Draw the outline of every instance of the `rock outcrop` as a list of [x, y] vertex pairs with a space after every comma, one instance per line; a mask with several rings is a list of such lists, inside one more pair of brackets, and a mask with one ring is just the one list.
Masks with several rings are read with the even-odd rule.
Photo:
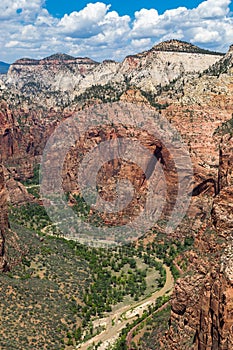
[[2, 165], [0, 165], [0, 271], [7, 271], [8, 267], [7, 262], [5, 250], [6, 250], [5, 244], [6, 238], [9, 228], [8, 216], [7, 201], [7, 193], [5, 185], [4, 172]]
[[202, 227], [196, 234], [194, 250], [188, 254], [187, 258], [189, 262], [189, 266], [185, 276], [177, 281], [171, 302], [171, 309], [170, 328], [160, 347], [175, 350], [186, 350], [190, 349], [199, 350], [230, 350], [233, 346], [233, 334], [232, 330], [233, 322], [233, 266], [232, 262], [233, 254], [232, 242], [233, 222], [232, 209], [233, 187], [222, 185], [220, 192], [213, 200], [210, 220], [206, 220], [202, 223]]

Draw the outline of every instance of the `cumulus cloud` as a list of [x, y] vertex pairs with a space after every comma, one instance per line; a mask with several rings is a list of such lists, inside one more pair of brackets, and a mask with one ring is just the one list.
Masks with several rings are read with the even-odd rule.
[[175, 38], [188, 41], [206, 48], [222, 51], [226, 51], [232, 42], [233, 32], [233, 16], [229, 8], [231, 0], [207, 0], [191, 10], [184, 7], [168, 10], [161, 14], [155, 9], [142, 9], [136, 12], [133, 19], [126, 15], [121, 17], [116, 11], [111, 11], [111, 5], [107, 5], [101, 2], [91, 3], [81, 10], [66, 14], [61, 19], [53, 16], [47, 11], [45, 0], [0, 0], [0, 19], [2, 23], [0, 30], [1, 60], [12, 61], [20, 57], [42, 57], [58, 51], [77, 56], [89, 56], [97, 60], [108, 58], [122, 59], [127, 55], [148, 49], [155, 44], [164, 40]]
[[84, 9], [78, 12], [74, 12], [69, 15], [66, 14], [60, 21], [58, 25], [63, 33], [68, 34], [74, 37], [78, 37], [83, 38], [92, 36], [101, 32], [102, 28], [102, 23], [111, 5], [106, 5], [103, 3], [98, 2], [94, 4], [90, 2]]
[[152, 45], [151, 40], [152, 39], [149, 38], [145, 39], [133, 39], [131, 43], [133, 47], [141, 49], [144, 47], [144, 48], [148, 48], [147, 47]]
[[[180, 7], [176, 9], [168, 10], [158, 16], [153, 9], [145, 11], [144, 8], [136, 14], [131, 33], [132, 37], [149, 38], [153, 41], [156, 42], [173, 38], [185, 40], [197, 44], [205, 44], [205, 48], [213, 48], [216, 50], [225, 51], [232, 42], [232, 38], [229, 37], [229, 33], [232, 33], [233, 25], [233, 18], [229, 8], [231, 1], [229, 0], [206, 0], [200, 4], [197, 8], [192, 9], [188, 9], [185, 7]], [[154, 22], [150, 19], [154, 16]]]
[[216, 19], [226, 16], [229, 12], [229, 6], [231, 2], [231, 0], [209, 0], [201, 3], [197, 8], [197, 12], [200, 17], [201, 18], [205, 19], [206, 18], [218, 18]]
[[1, 0], [0, 5], [0, 20], [15, 20], [19, 19], [22, 20], [26, 20], [26, 21], [34, 19], [41, 10], [41, 9], [45, 2], [44, 0], [33, 0], [29, 1], [25, 0]]
[[200, 27], [196, 29], [197, 32], [193, 38], [192, 41], [205, 44], [205, 43], [214, 42], [218, 42], [222, 39], [221, 38], [217, 30], [210, 31], [206, 29]]

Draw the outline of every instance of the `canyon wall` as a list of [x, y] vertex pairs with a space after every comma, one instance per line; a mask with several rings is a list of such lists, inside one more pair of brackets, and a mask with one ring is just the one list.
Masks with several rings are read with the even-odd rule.
[[[47, 140], [59, 123], [83, 108], [77, 104], [70, 106], [67, 103], [93, 84], [120, 83], [124, 89], [129, 84], [150, 92], [157, 92], [157, 85], [169, 85], [153, 99], [157, 106], [166, 108], [154, 108], [155, 113], [161, 113], [169, 122], [175, 126], [188, 145], [194, 169], [193, 187], [203, 184], [208, 179], [212, 180], [204, 193], [193, 197], [188, 214], [191, 222], [182, 229], [188, 232], [195, 220], [195, 246], [187, 257], [188, 266], [185, 276], [176, 283], [171, 303], [172, 308], [169, 331], [161, 341], [165, 349], [180, 350], [228, 350], [232, 349], [233, 298], [232, 235], [233, 222], [232, 213], [232, 129], [231, 121], [233, 110], [232, 47], [225, 57], [201, 52], [191, 46], [172, 41], [143, 53], [128, 57], [121, 63], [106, 61], [101, 64], [85, 59], [77, 59], [61, 55], [56, 55], [40, 61], [28, 60], [17, 61], [10, 69], [1, 93], [1, 98], [8, 101], [0, 104], [0, 139], [1, 161], [7, 167], [8, 181], [24, 180], [33, 176], [33, 167], [39, 162]], [[64, 167], [64, 192], [78, 193], [77, 180], [77, 167], [81, 158], [80, 154], [85, 155], [91, 146], [95, 146], [100, 142], [115, 139], [119, 136], [127, 138], [132, 137], [142, 143], [150, 152], [159, 154], [168, 187], [168, 211], [172, 209], [177, 192], [177, 179], [173, 161], [167, 149], [155, 137], [132, 128], [125, 129], [116, 119], [115, 125], [107, 127], [104, 131], [94, 127], [67, 155]], [[138, 167], [114, 160], [104, 165], [98, 179], [103, 198], [110, 200], [114, 199], [115, 187], [115, 174], [120, 178], [128, 177], [144, 198], [145, 185], [141, 180], [143, 176]], [[2, 166], [0, 172], [0, 270], [6, 270], [5, 238], [9, 227], [6, 207], [7, 195]], [[145, 96], [131, 87], [121, 95], [121, 102], [146, 103]], [[135, 207], [140, 211], [140, 202], [135, 198], [127, 213], [128, 217], [137, 214]], [[119, 224], [114, 214], [104, 219], [112, 224]], [[217, 185], [217, 192], [213, 188], [213, 180]], [[8, 190], [12, 193], [12, 184]], [[192, 69], [192, 75], [187, 74]], [[144, 160], [149, 163], [149, 158]]]
[[[188, 267], [184, 275], [177, 281], [171, 301], [171, 309], [170, 328], [162, 342], [162, 346], [166, 349], [186, 350], [190, 349], [201, 350], [229, 350], [233, 348], [233, 256], [232, 251], [233, 215], [232, 205], [233, 193], [233, 160], [232, 89], [233, 85], [232, 74], [232, 48], [229, 49], [227, 60], [215, 67], [214, 75], [200, 77], [195, 88], [190, 86], [189, 81], [185, 86], [182, 99], [186, 106], [191, 105], [190, 99], [192, 88], [196, 93], [193, 97], [202, 108], [202, 112], [195, 109], [187, 114], [192, 115], [193, 127], [193, 134], [199, 135], [197, 143], [193, 137], [190, 146], [190, 151], [195, 162], [196, 179], [200, 182], [208, 177], [214, 179], [217, 184], [218, 190], [212, 198], [208, 197], [208, 193], [199, 193], [199, 198], [202, 204], [197, 220], [202, 221], [199, 229], [194, 233], [195, 241], [193, 250], [187, 255]], [[209, 200], [209, 211], [203, 204]], [[203, 91], [205, 81], [207, 92]], [[199, 114], [206, 117], [199, 120]], [[201, 133], [201, 129], [206, 129], [205, 133]]]
[[7, 199], [7, 193], [5, 185], [4, 172], [2, 165], [0, 165], [0, 271], [6, 271], [8, 267], [7, 266], [7, 261], [5, 251], [5, 246], [6, 236], [8, 232], [9, 228], [8, 216]]

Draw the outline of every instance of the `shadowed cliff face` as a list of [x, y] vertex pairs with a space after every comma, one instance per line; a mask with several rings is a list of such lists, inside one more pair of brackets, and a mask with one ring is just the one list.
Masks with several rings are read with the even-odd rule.
[[4, 174], [2, 165], [0, 165], [0, 269], [1, 271], [5, 271], [8, 269], [7, 264], [5, 250], [5, 244], [7, 232], [9, 228], [8, 216], [7, 211], [7, 195], [4, 178]]
[[212, 214], [212, 220], [216, 230], [218, 238], [223, 240], [224, 244], [224, 248], [221, 253], [218, 263], [213, 269], [209, 278], [208, 285], [204, 286], [202, 294], [200, 321], [196, 334], [195, 349], [201, 350], [210, 349], [229, 350], [233, 348], [233, 239], [233, 208], [232, 204], [233, 200], [233, 178], [232, 174], [233, 168], [232, 156], [233, 148], [233, 140], [231, 135], [227, 134], [222, 138], [220, 148], [220, 159], [219, 176], [220, 194], [214, 199]]
[[[233, 348], [233, 253], [232, 245], [233, 231], [233, 209], [232, 205], [233, 195], [233, 175], [232, 104], [232, 89], [233, 85], [232, 72], [233, 61], [231, 48], [223, 61], [214, 66], [205, 74], [191, 81], [183, 82], [183, 86], [173, 88], [177, 93], [177, 103], [172, 102], [172, 95], [167, 94], [165, 99], [161, 96], [159, 102], [163, 103], [171, 101], [171, 105], [163, 112], [179, 129], [181, 134], [189, 145], [192, 158], [194, 162], [195, 183], [192, 192], [192, 212], [199, 205], [199, 212], [195, 219], [200, 225], [194, 234], [195, 240], [194, 249], [187, 255], [188, 267], [185, 275], [177, 281], [171, 301], [171, 308], [170, 327], [161, 344], [161, 349], [178, 350], [229, 350]], [[186, 233], [191, 229], [187, 224]]]
[[[229, 350], [233, 348], [233, 244], [232, 240], [233, 236], [233, 209], [232, 205], [233, 197], [233, 164], [232, 160], [233, 148], [233, 137], [228, 133], [221, 138], [220, 148], [219, 171], [219, 186], [220, 192], [215, 197], [212, 202], [212, 207], [210, 219], [204, 220], [201, 228], [196, 235], [195, 244], [195, 250], [188, 254], [189, 266], [186, 276], [177, 281], [171, 302], [172, 308], [170, 322], [170, 329], [163, 343], [166, 349], [189, 350], [187, 349], [204, 350]], [[201, 195], [201, 187], [194, 189], [196, 196]]]

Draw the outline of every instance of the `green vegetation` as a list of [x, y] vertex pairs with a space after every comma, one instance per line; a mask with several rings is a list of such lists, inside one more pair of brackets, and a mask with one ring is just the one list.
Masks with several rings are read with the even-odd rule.
[[[166, 239], [162, 242], [160, 243], [156, 243], [155, 241], [150, 244], [147, 245], [147, 253], [150, 260], [150, 254], [154, 254], [168, 266], [170, 267], [172, 273], [175, 280], [180, 276], [179, 272], [175, 266], [174, 266], [173, 262], [176, 257], [182, 253], [190, 249], [193, 245], [194, 240], [192, 236], [188, 236], [184, 238], [183, 242], [178, 240], [170, 240]], [[163, 276], [161, 273], [161, 278], [163, 278]]]
[[[145, 311], [142, 316], [137, 319], [133, 323], [129, 324], [123, 329], [119, 338], [113, 347], [113, 350], [123, 350], [123, 349], [127, 350], [126, 339], [127, 336], [130, 330], [139, 324], [142, 328], [145, 324], [149, 324], [155, 320], [158, 320], [158, 322], [163, 324], [164, 327], [168, 328], [168, 318], [170, 314], [170, 306], [166, 308], [166, 309], [159, 312], [156, 312], [160, 307], [169, 301], [169, 296], [162, 296], [164, 297], [159, 297], [156, 301], [154, 306], [148, 308], [148, 311]], [[149, 315], [153, 315], [153, 320], [149, 319]], [[165, 314], [166, 315], [166, 319], [164, 319]], [[145, 349], [145, 346], [144, 348], [141, 349]], [[168, 313], [169, 310], [169, 315]], [[153, 350], [155, 349], [154, 347]]]
[[201, 76], [206, 74], [211, 76], [215, 76], [219, 77], [220, 75], [228, 72], [229, 68], [233, 67], [232, 66], [232, 60], [230, 56], [226, 58], [225, 57], [219, 61], [214, 64], [214, 65], [210, 67], [202, 73], [199, 75]]
[[35, 198], [39, 199], [40, 197], [39, 189], [39, 185], [34, 185], [31, 187], [27, 187], [27, 189], [28, 193], [32, 194]]
[[[40, 279], [52, 282], [57, 279], [57, 273], [51, 267], [51, 260], [55, 255], [62, 267], [72, 260], [75, 255], [77, 261], [85, 261], [86, 265], [85, 272], [88, 271], [89, 277], [89, 281], [82, 290], [80, 299], [81, 305], [72, 301], [71, 309], [75, 317], [78, 317], [85, 336], [82, 340], [86, 339], [92, 335], [93, 331], [91, 324], [93, 318], [104, 316], [105, 313], [111, 311], [114, 305], [127, 301], [127, 303], [133, 302], [150, 295], [151, 292], [160, 288], [164, 285], [166, 278], [166, 273], [161, 262], [157, 262], [155, 253], [148, 251], [143, 251], [142, 247], [136, 248], [131, 245], [117, 247], [108, 249], [87, 247], [71, 240], [68, 241], [62, 238], [41, 235], [40, 230], [47, 225], [52, 225], [48, 216], [44, 208], [36, 204], [28, 205], [12, 208], [10, 217], [11, 221], [29, 228], [33, 228], [37, 230], [37, 234], [32, 232], [32, 237], [36, 235], [38, 241], [43, 242], [40, 246], [39, 252], [35, 252], [34, 247], [30, 247], [31, 251], [23, 259], [23, 265], [15, 270], [14, 269], [8, 277], [12, 280], [19, 279], [29, 281]], [[77, 342], [78, 337], [75, 328], [73, 331], [69, 329], [69, 335], [68, 340], [69, 344]], [[82, 199], [78, 198], [77, 210], [86, 211], [85, 204]], [[72, 280], [79, 282], [79, 271], [78, 274], [73, 273]], [[17, 227], [17, 232], [23, 233], [28, 231]], [[72, 270], [68, 268], [66, 272], [67, 279]], [[57, 249], [62, 253], [58, 256], [56, 255]], [[41, 264], [37, 265], [40, 260]], [[62, 279], [58, 283], [62, 283]]]
[[38, 235], [35, 231], [30, 231], [11, 222], [12, 229], [18, 234], [21, 250], [26, 252], [21, 264], [12, 267], [11, 273], [0, 275], [0, 295], [1, 317], [2, 325], [0, 331], [0, 349], [17, 349], [21, 350], [42, 349], [44, 348], [62, 350], [68, 342], [67, 334], [70, 333], [74, 334], [74, 341], [78, 336], [82, 321], [78, 314], [81, 309], [81, 305], [85, 291], [92, 281], [89, 272], [88, 263], [77, 255], [75, 251], [69, 246], [65, 240]]
[[36, 164], [34, 167], [33, 172], [33, 176], [32, 178], [25, 180], [27, 181], [22, 181], [22, 182], [25, 186], [32, 185], [38, 185], [39, 183], [39, 178], [40, 164]]
[[159, 336], [167, 331], [169, 326], [170, 311], [171, 309], [170, 305], [165, 308], [165, 309], [153, 314], [152, 317], [148, 318], [148, 320], [146, 320], [146, 324], [144, 329], [144, 333], [140, 339], [136, 349], [141, 350], [147, 349], [150, 350], [166, 350], [161, 348], [161, 345], [158, 340]]
[[[105, 225], [104, 222], [98, 213], [92, 212], [92, 214], [90, 214], [90, 205], [88, 205], [82, 196], [73, 194], [73, 198], [75, 199], [75, 203], [72, 207], [72, 208], [76, 214], [77, 213], [79, 217], [88, 222], [96, 226], [103, 226]], [[68, 198], [68, 193], [67, 196]]]
[[[139, 251], [131, 246], [126, 246], [108, 250], [101, 248], [88, 248], [79, 246], [79, 255], [89, 262], [89, 266], [93, 277], [93, 283], [86, 291], [84, 296], [85, 306], [82, 310], [82, 316], [85, 324], [90, 321], [92, 315], [102, 317], [105, 311], [109, 312], [112, 310], [112, 306], [123, 301], [126, 296], [130, 296], [133, 300], [137, 301], [141, 297], [146, 296], [147, 287], [146, 278], [150, 270], [154, 269], [153, 273], [156, 277], [156, 271], [165, 276], [165, 280], [163, 277], [163, 285], [166, 279], [166, 275], [163, 268], [162, 264], [155, 261], [155, 265], [144, 265], [148, 268], [140, 269], [136, 266], [143, 263], [140, 259], [136, 259], [139, 255]], [[156, 287], [161, 287], [162, 283], [157, 272], [158, 282], [155, 277], [153, 282]]]
[[85, 92], [78, 96], [74, 99], [74, 102], [84, 102], [88, 100], [95, 99], [100, 99], [103, 103], [114, 102], [119, 101], [119, 99], [122, 94], [125, 90], [123, 85], [118, 83], [109, 83], [105, 85], [94, 85], [91, 87], [86, 89]]
[[[154, 241], [144, 246], [142, 240], [137, 247], [131, 244], [107, 249], [88, 247], [74, 241], [52, 236], [42, 235], [41, 230], [47, 226], [53, 226], [44, 208], [36, 204], [29, 204], [24, 206], [11, 208], [10, 220], [15, 223], [14, 229], [19, 233], [22, 244], [28, 247], [28, 253], [23, 257], [22, 264], [14, 268], [6, 277], [5, 286], [11, 283], [12, 289], [16, 288], [17, 283], [21, 285], [18, 297], [22, 298], [24, 307], [33, 304], [34, 298], [40, 306], [40, 301], [34, 295], [40, 287], [39, 296], [48, 294], [49, 305], [46, 309], [46, 299], [43, 303], [44, 318], [38, 311], [30, 310], [33, 318], [46, 321], [52, 311], [57, 316], [56, 329], [61, 329], [61, 334], [54, 336], [52, 332], [48, 335], [43, 326], [36, 338], [41, 339], [34, 343], [43, 347], [43, 343], [48, 337], [48, 344], [54, 344], [50, 347], [56, 349], [55, 344], [74, 346], [79, 342], [86, 340], [101, 331], [101, 327], [93, 327], [93, 321], [97, 318], [105, 317], [107, 313], [121, 305], [129, 305], [150, 295], [157, 290], [163, 287], [166, 280], [166, 272], [163, 267], [162, 260], [170, 267], [175, 279], [180, 275], [173, 263], [174, 259], [179, 255], [192, 247], [193, 243], [192, 237], [187, 237], [180, 241], [170, 240], [158, 233]], [[74, 208], [84, 219], [88, 218], [90, 208], [81, 196], [74, 196], [76, 201]], [[156, 306], [142, 316], [146, 318], [166, 301], [168, 297], [157, 300]], [[23, 282], [27, 286], [35, 286], [31, 296], [26, 293], [27, 299], [23, 295]], [[61, 319], [61, 315], [57, 308], [59, 304], [65, 315], [65, 324]], [[31, 336], [26, 332], [25, 340], [21, 340], [24, 349], [27, 349], [27, 337]], [[20, 320], [18, 308], [14, 298], [12, 305]], [[125, 332], [118, 343], [122, 346], [124, 340]], [[12, 349], [17, 338], [12, 336]], [[13, 315], [11, 315], [9, 327], [13, 324]], [[33, 230], [29, 232], [25, 227]], [[58, 305], [51, 305], [54, 301]], [[62, 307], [59, 302], [65, 303]]]
[[11, 207], [9, 216], [11, 221], [13, 221], [20, 225], [21, 225], [29, 229], [40, 230], [47, 226], [52, 224], [48, 215], [44, 207], [39, 205], [35, 203], [26, 203], [28, 204], [18, 207]]
[[223, 135], [230, 134], [232, 137], [233, 133], [233, 116], [232, 114], [232, 118], [229, 120], [225, 122], [215, 130], [214, 135], [219, 134], [223, 136]]
[[159, 110], [166, 109], [169, 105], [168, 103], [162, 104], [155, 102], [155, 98], [159, 93], [159, 92], [162, 88], [157, 86], [158, 90], [157, 94], [153, 94], [152, 92], [146, 92], [142, 90], [141, 91], [142, 95], [146, 98], [151, 105], [152, 106]]

